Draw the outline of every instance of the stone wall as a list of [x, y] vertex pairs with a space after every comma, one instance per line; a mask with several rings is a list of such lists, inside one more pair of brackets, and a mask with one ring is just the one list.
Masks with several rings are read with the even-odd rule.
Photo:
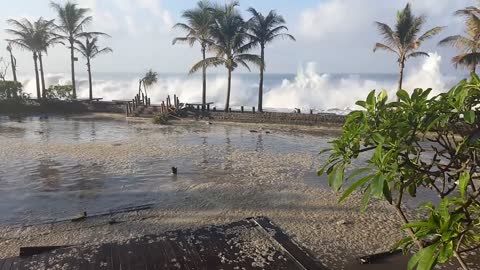
[[241, 122], [252, 123], [267, 123], [282, 124], [297, 125], [320, 126], [342, 126], [346, 118], [345, 116], [325, 113], [315, 114], [287, 113], [273, 112], [256, 113], [248, 112], [240, 113], [242, 112], [210, 112], [208, 115], [212, 120], [219, 121]]

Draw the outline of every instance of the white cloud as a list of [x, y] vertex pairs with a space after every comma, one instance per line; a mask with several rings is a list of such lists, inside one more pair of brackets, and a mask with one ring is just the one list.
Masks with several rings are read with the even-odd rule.
[[356, 34], [366, 32], [375, 32], [373, 22], [380, 21], [392, 24], [395, 17], [396, 11], [404, 7], [407, 2], [411, 2], [415, 14], [426, 14], [429, 20], [427, 25], [443, 25], [454, 20], [451, 16], [445, 14], [451, 14], [458, 9], [474, 3], [474, 0], [460, 0], [456, 1], [446, 0], [415, 0], [411, 1], [357, 0], [326, 0], [320, 2], [316, 7], [308, 8], [303, 11], [300, 16], [299, 29], [301, 35], [306, 38], [317, 40], [331, 39], [340, 36], [344, 39], [348, 39], [349, 34]]

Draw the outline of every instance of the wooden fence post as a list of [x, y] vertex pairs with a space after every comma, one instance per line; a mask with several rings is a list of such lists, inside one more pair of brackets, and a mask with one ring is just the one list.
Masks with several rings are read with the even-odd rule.
[[252, 107], [252, 112], [255, 113], [255, 107]]
[[241, 111], [243, 114], [244, 110], [244, 106], [241, 106]]

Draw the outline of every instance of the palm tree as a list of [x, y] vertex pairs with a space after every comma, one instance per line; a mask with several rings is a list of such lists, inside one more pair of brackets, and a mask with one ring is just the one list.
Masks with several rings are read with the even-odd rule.
[[97, 43], [99, 38], [95, 37], [92, 39], [86, 38], [85, 43], [79, 42], [77, 40], [75, 50], [82, 54], [87, 61], [87, 69], [89, 80], [89, 99], [92, 100], [93, 98], [92, 82], [91, 67], [91, 60], [97, 56], [103, 54], [113, 52], [112, 48], [107, 47], [103, 48], [99, 48]]
[[[210, 36], [210, 29], [213, 22], [213, 18], [211, 6], [208, 1], [199, 1], [195, 9], [183, 11], [182, 18], [186, 20], [186, 23], [178, 23], [173, 27], [175, 28], [183, 30], [188, 34], [184, 37], [178, 37], [173, 40], [173, 45], [179, 42], [186, 43], [192, 46], [196, 43], [200, 44], [203, 60], [206, 60], [206, 52], [208, 45], [212, 43]], [[207, 66], [202, 66], [202, 73], [203, 82], [202, 93], [202, 103], [204, 107], [206, 103], [206, 72]]]
[[143, 83], [144, 88], [145, 96], [147, 96], [147, 89], [154, 85], [158, 80], [158, 73], [150, 69], [140, 81], [140, 89], [138, 90], [141, 90], [141, 86]]
[[459, 10], [454, 14], [466, 17], [466, 36], [458, 35], [450, 36], [439, 42], [439, 45], [447, 45], [455, 48], [459, 50], [460, 54], [452, 58], [452, 62], [454, 63], [455, 67], [462, 66], [469, 68], [472, 73], [476, 73], [476, 68], [480, 61], [480, 9], [473, 7], [467, 7], [466, 9]]
[[6, 21], [14, 28], [5, 30], [15, 38], [6, 40], [11, 44], [18, 47], [32, 52], [34, 61], [35, 75], [36, 81], [37, 99], [41, 99], [40, 84], [39, 80], [38, 63], [38, 52], [40, 47], [38, 38], [37, 31], [34, 24], [32, 24], [28, 19], [23, 19], [19, 21], [12, 19]]
[[426, 16], [416, 16], [412, 14], [411, 7], [408, 3], [405, 8], [397, 13], [397, 21], [394, 29], [390, 28], [386, 23], [376, 22], [377, 27], [380, 33], [384, 38], [385, 43], [375, 43], [374, 52], [378, 50], [383, 50], [394, 53], [398, 56], [398, 61], [400, 69], [400, 76], [398, 85], [398, 89], [402, 89], [403, 77], [406, 59], [422, 56], [429, 56], [427, 52], [417, 51], [422, 42], [438, 34], [445, 27], [436, 27], [429, 30], [419, 36], [419, 33], [426, 20]]
[[56, 44], [63, 44], [61, 36], [55, 33], [56, 25], [54, 24], [54, 20], [45, 20], [41, 18], [35, 22], [35, 27], [37, 32], [38, 46], [38, 53], [37, 51], [38, 57], [40, 70], [40, 74], [42, 93], [42, 97], [46, 99], [46, 91], [44, 74], [43, 59], [43, 53], [47, 54], [48, 49], [52, 46]]
[[11, 43], [8, 43], [7, 48], [6, 48], [10, 55], [11, 65], [13, 75], [13, 79], [16, 83], [17, 82], [16, 65], [16, 58], [13, 56]]
[[266, 17], [255, 9], [251, 7], [247, 10], [252, 14], [252, 18], [248, 21], [249, 29], [249, 34], [252, 42], [260, 46], [261, 52], [260, 56], [262, 64], [260, 67], [260, 77], [259, 90], [258, 107], [258, 111], [263, 111], [263, 85], [265, 66], [265, 53], [264, 53], [266, 44], [273, 42], [276, 38], [287, 38], [291, 40], [295, 41], [295, 38], [291, 35], [281, 31], [288, 31], [288, 29], [285, 25], [285, 21], [283, 17], [279, 15], [274, 11], [270, 11]]
[[59, 21], [59, 29], [62, 33], [64, 39], [68, 41], [69, 45], [71, 60], [71, 73], [73, 92], [73, 98], [76, 99], [75, 67], [74, 63], [77, 59], [75, 56], [75, 43], [82, 38], [87, 37], [91, 38], [95, 36], [102, 35], [106, 34], [99, 32], [85, 32], [84, 30], [92, 20], [92, 16], [86, 16], [91, 9], [85, 8], [79, 8], [77, 4], [67, 1], [63, 6], [57, 3], [51, 2], [51, 6], [57, 13]]
[[209, 45], [209, 49], [215, 53], [215, 56], [204, 59], [197, 63], [191, 68], [190, 73], [191, 74], [206, 66], [215, 66], [224, 65], [228, 72], [228, 77], [227, 94], [225, 106], [225, 111], [228, 111], [230, 103], [231, 85], [231, 74], [240, 64], [249, 70], [248, 61], [260, 67], [262, 63], [260, 56], [246, 53], [250, 49], [253, 47], [253, 43], [248, 43], [247, 26], [243, 19], [236, 9], [238, 5], [238, 1], [234, 1], [222, 7], [218, 6], [213, 9], [215, 20], [210, 30], [211, 38], [215, 42]]

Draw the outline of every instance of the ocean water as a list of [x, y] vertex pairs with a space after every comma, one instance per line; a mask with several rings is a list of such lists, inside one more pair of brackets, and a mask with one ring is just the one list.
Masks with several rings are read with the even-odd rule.
[[[299, 68], [296, 73], [288, 74], [265, 74], [265, 83], [264, 108], [289, 111], [295, 108], [310, 109], [321, 111], [347, 112], [355, 107], [355, 101], [362, 99], [373, 89], [386, 89], [392, 98], [395, 94], [398, 78], [398, 74], [332, 74], [319, 72], [316, 63], [308, 63], [304, 66]], [[404, 81], [404, 88], [411, 91], [415, 88], [433, 88], [433, 94], [449, 90], [461, 77], [441, 73], [440, 66], [442, 58], [433, 52], [430, 57], [425, 59], [420, 65], [408, 67]], [[157, 84], [147, 91], [154, 104], [165, 100], [166, 96], [175, 94], [180, 97], [181, 102], [201, 102], [201, 76], [196, 75], [161, 73]], [[94, 86], [94, 96], [109, 100], [131, 99], [138, 91], [138, 81], [142, 74], [138, 73], [111, 73], [97, 72], [93, 74]], [[257, 106], [259, 77], [256, 71], [248, 74], [234, 73], [232, 80], [231, 107]], [[216, 107], [223, 107], [225, 102], [227, 85], [227, 78], [226, 73], [208, 74], [207, 87], [207, 97], [209, 102], [214, 102]], [[68, 84], [71, 76], [67, 73], [46, 74], [47, 85], [54, 84]], [[77, 73], [78, 97], [83, 98], [88, 97], [88, 78], [85, 74]], [[35, 96], [35, 82], [32, 76], [24, 75], [21, 79], [27, 92]]]

